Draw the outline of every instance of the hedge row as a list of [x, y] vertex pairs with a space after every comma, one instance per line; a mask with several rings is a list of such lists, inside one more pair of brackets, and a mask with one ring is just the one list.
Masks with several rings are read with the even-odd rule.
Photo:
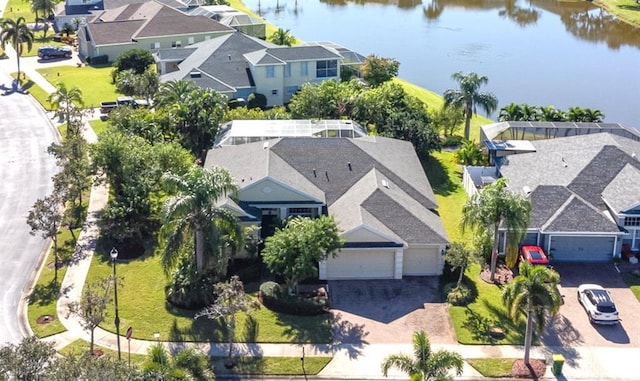
[[269, 281], [264, 283], [260, 287], [259, 298], [263, 305], [272, 311], [289, 314], [310, 316], [317, 315], [327, 312], [329, 307], [327, 296], [318, 296], [310, 298], [306, 298], [298, 295], [289, 295], [278, 283]]

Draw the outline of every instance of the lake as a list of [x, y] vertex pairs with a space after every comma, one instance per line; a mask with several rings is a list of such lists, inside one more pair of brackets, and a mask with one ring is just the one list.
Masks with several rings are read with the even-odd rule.
[[305, 41], [331, 41], [352, 49], [364, 55], [374, 54], [397, 59], [400, 63], [399, 77], [440, 94], [458, 85], [450, 78], [455, 71], [473, 72], [489, 77], [489, 83], [480, 90], [494, 93], [499, 98], [499, 108], [513, 102], [541, 106], [552, 105], [562, 110], [575, 106], [602, 110], [606, 121], [621, 123], [629, 127], [640, 128], [640, 30], [620, 21], [587, 2], [560, 2], [552, 0], [424, 0], [355, 0], [243, 0], [248, 7], [276, 26], [290, 30], [293, 35]]

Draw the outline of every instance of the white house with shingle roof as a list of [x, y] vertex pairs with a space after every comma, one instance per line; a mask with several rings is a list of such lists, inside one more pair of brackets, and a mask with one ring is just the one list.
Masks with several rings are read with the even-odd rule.
[[515, 191], [529, 193], [532, 204], [532, 212], [527, 236], [524, 243], [541, 245], [557, 261], [608, 261], [620, 255], [622, 244], [628, 244], [633, 250], [640, 250], [640, 160], [640, 139], [635, 135], [628, 137], [608, 132], [602, 132], [551, 139], [531, 141], [535, 151], [505, 156], [498, 172], [510, 180], [509, 187]]
[[441, 275], [443, 267], [443, 254], [449, 241], [442, 222], [436, 212], [437, 202], [411, 143], [382, 137], [340, 138], [296, 137], [220, 147], [210, 150], [204, 167], [220, 166], [228, 169], [240, 187], [234, 202], [245, 211], [244, 223], [251, 220], [262, 228], [263, 237], [270, 235], [278, 222], [291, 216], [299, 215], [313, 217], [326, 214], [333, 215], [346, 242], [336, 258], [330, 258], [319, 264], [319, 278], [324, 279], [397, 279], [411, 275]]
[[141, 3], [126, 4], [118, 7], [96, 12], [81, 25], [78, 32], [79, 53], [85, 57], [91, 57], [107, 55], [110, 61], [115, 60], [122, 52], [135, 48], [152, 51], [164, 48], [175, 48], [190, 45], [223, 35], [234, 32], [233, 28], [223, 25], [216, 21], [205, 16], [192, 16], [154, 0]]

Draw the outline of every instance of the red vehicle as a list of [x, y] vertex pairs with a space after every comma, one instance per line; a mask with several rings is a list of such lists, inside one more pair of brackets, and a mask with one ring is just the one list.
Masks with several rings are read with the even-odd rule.
[[532, 245], [528, 245], [526, 246], [522, 246], [520, 250], [521, 251], [520, 258], [521, 261], [527, 261], [533, 265], [542, 265], [549, 266], [549, 261], [546, 255], [541, 247]]

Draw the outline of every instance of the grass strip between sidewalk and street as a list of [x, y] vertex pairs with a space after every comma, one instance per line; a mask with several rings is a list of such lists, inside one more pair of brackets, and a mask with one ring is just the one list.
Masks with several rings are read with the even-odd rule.
[[304, 357], [304, 367], [305, 371], [303, 374], [301, 357], [238, 357], [234, 359], [237, 364], [232, 369], [228, 370], [223, 366], [228, 357], [214, 357], [212, 360], [217, 375], [275, 375], [317, 375], [332, 359], [332, 357]]
[[[78, 339], [58, 351], [63, 356], [75, 355], [78, 356], [88, 354], [90, 349], [90, 343], [82, 339]], [[114, 350], [94, 344], [94, 351], [99, 350], [103, 352], [103, 355], [115, 360], [118, 354], [117, 350]], [[135, 366], [140, 366], [146, 361], [146, 355], [133, 353], [131, 356], [131, 364]], [[123, 361], [128, 361], [129, 357], [129, 354], [126, 340], [123, 341], [121, 351], [121, 356]]]
[[511, 377], [511, 371], [513, 364], [517, 359], [509, 358], [473, 358], [464, 360], [484, 377], [489, 378], [498, 378]]

